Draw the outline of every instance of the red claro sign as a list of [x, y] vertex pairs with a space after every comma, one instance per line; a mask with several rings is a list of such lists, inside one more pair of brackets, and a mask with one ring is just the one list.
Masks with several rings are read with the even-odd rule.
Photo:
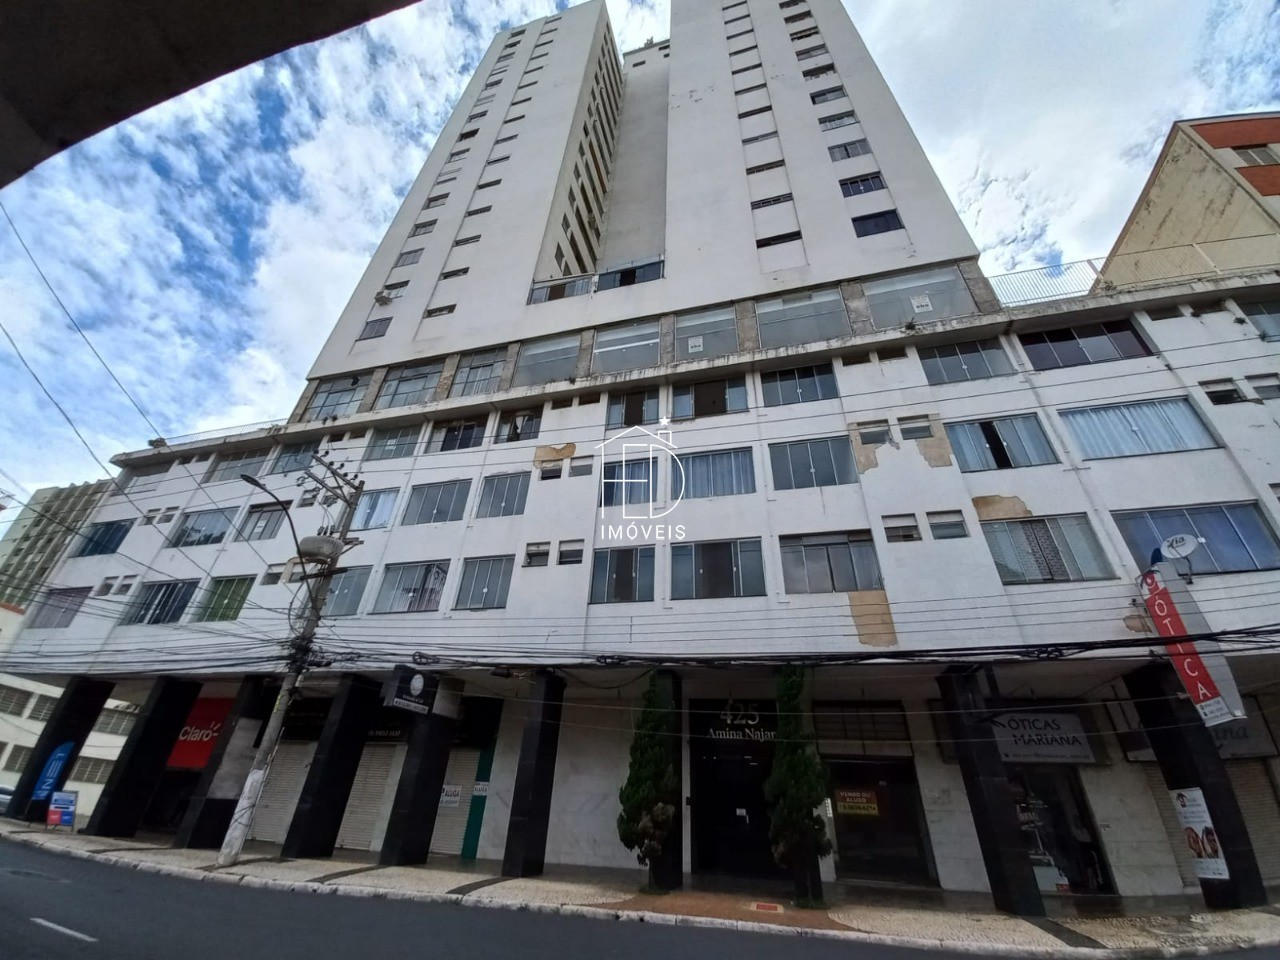
[[233, 700], [229, 698], [209, 698], [196, 701], [181, 731], [167, 762], [169, 768], [202, 769], [208, 762], [220, 732], [233, 704]]
[[[1166, 649], [1187, 693], [1207, 726], [1233, 719], [1230, 710], [1205, 665], [1193, 642], [1166, 643]], [[1154, 571], [1148, 571], [1143, 578], [1147, 591], [1145, 603], [1160, 637], [1184, 637], [1187, 633], [1185, 625], [1168, 591]]]

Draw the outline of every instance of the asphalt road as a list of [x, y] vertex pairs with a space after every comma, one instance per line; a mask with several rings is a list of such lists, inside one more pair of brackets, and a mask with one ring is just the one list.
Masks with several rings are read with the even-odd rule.
[[[0, 841], [0, 959], [5, 960], [175, 960], [365, 960], [409, 960], [494, 958], [498, 960], [610, 960], [651, 960], [780, 960], [938, 960], [947, 954], [832, 941], [587, 919], [443, 904], [429, 904], [247, 889], [140, 873]], [[1233, 960], [1264, 960], [1265, 950], [1230, 954]]]

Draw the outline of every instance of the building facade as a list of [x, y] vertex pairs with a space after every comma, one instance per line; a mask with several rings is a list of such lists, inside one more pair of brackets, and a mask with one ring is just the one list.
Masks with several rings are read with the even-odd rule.
[[[176, 843], [216, 847], [230, 818], [305, 592], [287, 519], [303, 534], [333, 527], [338, 506], [307, 472], [318, 454], [365, 484], [317, 639], [333, 665], [309, 672], [291, 709], [252, 832], [296, 856], [375, 848], [387, 864], [443, 855], [502, 860], [506, 875], [532, 875], [548, 864], [634, 866], [615, 831], [635, 707], [653, 672], [670, 707], [671, 755], [685, 798], [673, 853], [685, 873], [771, 874], [764, 785], [776, 736], [775, 666], [807, 663], [808, 716], [830, 776], [828, 876], [991, 892], [1001, 908], [1035, 914], [1046, 897], [1150, 897], [1201, 886], [1211, 905], [1253, 903], [1280, 874], [1276, 747], [1269, 728], [1280, 664], [1268, 646], [1280, 568], [1276, 349], [1264, 315], [1280, 286], [1276, 265], [1010, 307], [996, 299], [958, 217], [844, 10], [836, 0], [675, 1], [670, 39], [619, 55], [601, 0], [593, 0], [496, 37], [325, 344], [287, 424], [119, 455], [122, 474], [62, 563], [7, 659], [12, 669], [70, 675], [49, 742], [76, 734], [109, 694], [141, 703], [139, 724], [89, 832], [129, 835], [181, 732], [217, 712], [220, 728], [195, 768]], [[1141, 582], [1163, 541], [1182, 534], [1197, 543], [1180, 568], [1157, 567], [1238, 719], [1207, 729], [1179, 691]], [[1171, 794], [1205, 798], [1230, 876], [1213, 878], [1188, 844]], [[381, 704], [398, 664], [421, 670], [433, 711], [423, 719]], [[26, 781], [18, 791], [27, 817], [40, 814]]]
[[34, 597], [64, 553], [76, 531], [82, 528], [108, 486], [108, 480], [60, 487], [49, 487], [35, 491], [13, 519], [0, 542], [0, 602], [23, 607]]

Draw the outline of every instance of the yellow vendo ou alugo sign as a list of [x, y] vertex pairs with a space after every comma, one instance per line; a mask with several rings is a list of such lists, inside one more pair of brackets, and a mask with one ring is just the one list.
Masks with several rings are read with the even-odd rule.
[[877, 795], [874, 790], [836, 789], [836, 812], [840, 814], [870, 816], [878, 816], [879, 812]]

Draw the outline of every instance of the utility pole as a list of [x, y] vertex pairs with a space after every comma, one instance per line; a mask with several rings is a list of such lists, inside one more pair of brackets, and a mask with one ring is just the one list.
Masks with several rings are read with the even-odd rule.
[[[364, 487], [364, 481], [350, 478], [318, 454], [313, 454], [314, 460], [328, 475], [324, 480], [309, 469], [304, 474], [344, 504], [337, 523], [313, 537], [294, 538], [300, 563], [312, 562], [320, 564], [317, 571], [304, 574], [303, 582], [308, 591], [309, 601], [306, 618], [291, 640], [287, 672], [277, 696], [216, 861], [222, 868], [236, 863], [247, 838], [270, 766], [281, 738], [285, 716], [302, 675], [312, 664], [314, 638], [338, 563], [345, 550], [356, 507]], [[259, 480], [245, 475], [243, 479], [274, 497]]]

